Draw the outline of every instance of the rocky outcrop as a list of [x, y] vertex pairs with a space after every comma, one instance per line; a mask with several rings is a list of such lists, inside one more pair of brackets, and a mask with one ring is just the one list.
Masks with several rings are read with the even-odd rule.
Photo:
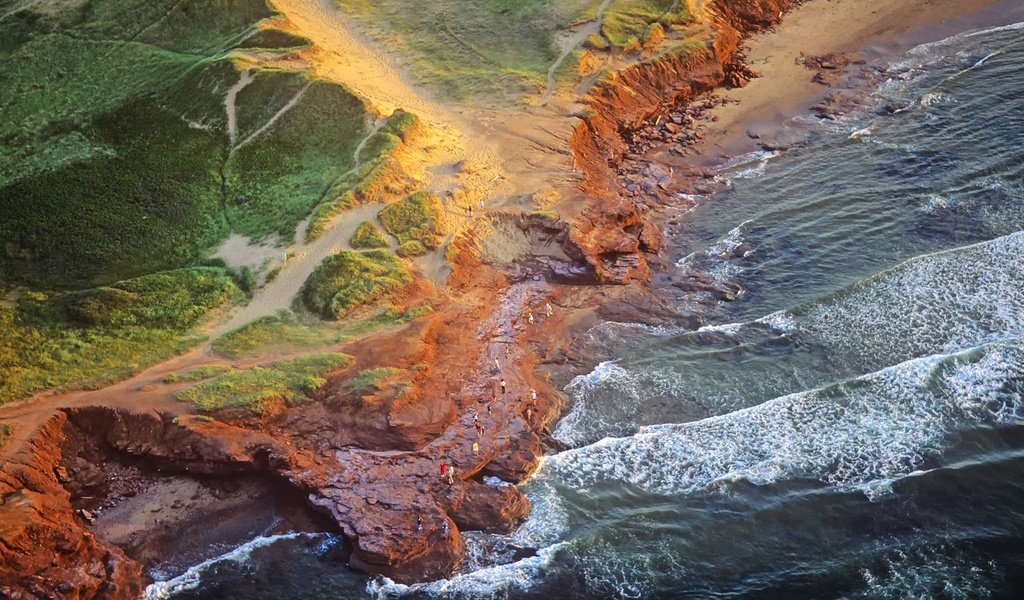
[[503, 525], [513, 523], [523, 518], [529, 513], [530, 503], [517, 489], [507, 486], [483, 485], [470, 481], [464, 485], [447, 488], [444, 492], [444, 502], [449, 508], [451, 517], [459, 528], [466, 530], [481, 530], [493, 528], [497, 525]]
[[0, 598], [39, 598], [86, 599], [90, 598], [135, 599], [141, 596], [144, 584], [141, 566], [126, 558], [121, 550], [98, 539], [72, 511], [70, 495], [62, 486], [55, 466], [59, 461], [62, 434], [67, 418], [63, 413], [55, 413], [23, 449], [0, 466]]

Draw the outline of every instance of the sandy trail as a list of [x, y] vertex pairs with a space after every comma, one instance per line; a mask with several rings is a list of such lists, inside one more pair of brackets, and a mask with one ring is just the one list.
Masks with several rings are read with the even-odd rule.
[[229, 141], [229, 146], [234, 148], [237, 138], [237, 124], [236, 101], [238, 93], [255, 80], [250, 69], [247, 69], [241, 72], [239, 80], [228, 90], [225, 96], [225, 110], [227, 118], [227, 122]]
[[385, 205], [381, 203], [368, 203], [348, 209], [337, 218], [321, 237], [309, 244], [296, 244], [277, 277], [259, 289], [250, 302], [233, 313], [230, 318], [217, 326], [210, 333], [211, 342], [226, 333], [260, 317], [291, 308], [293, 299], [308, 277], [324, 258], [341, 250], [351, 249], [349, 241], [358, 225], [367, 220], [374, 220], [377, 214]]

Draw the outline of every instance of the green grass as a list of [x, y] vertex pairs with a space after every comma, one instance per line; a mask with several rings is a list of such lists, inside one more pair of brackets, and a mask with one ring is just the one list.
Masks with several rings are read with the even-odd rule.
[[428, 304], [403, 311], [396, 310], [394, 307], [390, 307], [372, 316], [350, 325], [346, 328], [346, 332], [351, 336], [361, 335], [380, 328], [384, 327], [404, 324], [423, 315], [431, 313], [432, 309]]
[[224, 52], [234, 47], [294, 47], [307, 42], [284, 32], [255, 29], [258, 21], [275, 15], [263, 0], [208, 2], [93, 0], [83, 7], [59, 9], [51, 15], [29, 2], [0, 22], [0, 163], [0, 278], [39, 288], [77, 288], [101, 285], [159, 270], [194, 265], [233, 229], [258, 239], [277, 232], [285, 242], [344, 170], [351, 168], [353, 150], [366, 133], [368, 107], [342, 87], [284, 71], [256, 71], [255, 81], [238, 93], [237, 106], [240, 141], [259, 131], [302, 90], [306, 91], [296, 103], [260, 135], [229, 157], [224, 96], [241, 75]]
[[336, 0], [339, 5], [361, 21], [366, 31], [395, 51], [404, 53], [413, 59], [415, 67], [410, 69], [422, 83], [430, 85], [446, 98], [458, 100], [479, 99], [511, 102], [526, 94], [543, 89], [546, 72], [558, 55], [554, 38], [557, 26], [577, 18], [579, 14], [598, 2], [553, 2], [549, 0], [436, 0], [432, 2], [415, 2], [411, 0]]
[[397, 108], [376, 132], [368, 138], [359, 155], [360, 167], [340, 178], [323, 194], [321, 202], [313, 213], [306, 235], [307, 243], [316, 239], [326, 230], [332, 219], [345, 210], [361, 202], [380, 199], [381, 194], [397, 193], [388, 186], [394, 167], [392, 158], [402, 143], [407, 142], [418, 132], [420, 122], [417, 116]]
[[[363, 101], [340, 86], [317, 80], [302, 80], [303, 75], [279, 74], [274, 76], [288, 90], [288, 102], [301, 93], [295, 104], [275, 121], [273, 126], [232, 154], [226, 167], [227, 211], [233, 230], [255, 238], [276, 232], [285, 240], [291, 240], [298, 223], [316, 207], [325, 193], [340, 176], [352, 167], [354, 150], [367, 132], [367, 108]], [[248, 86], [239, 95], [240, 99], [249, 97]], [[261, 104], [265, 96], [255, 96]]]
[[301, 322], [289, 312], [283, 311], [278, 314], [258, 319], [220, 337], [213, 344], [213, 349], [217, 354], [231, 358], [266, 356], [272, 354], [282, 354], [316, 348], [320, 348], [340, 343], [347, 339], [347, 335], [337, 324], [320, 322], [312, 323]]
[[438, 223], [441, 209], [439, 200], [427, 192], [421, 191], [410, 195], [385, 207], [377, 216], [387, 232], [396, 237], [401, 245], [413, 241], [419, 242], [426, 248], [434, 248], [438, 246], [440, 233]]
[[7, 439], [13, 435], [13, 431], [10, 425], [5, 423], [0, 423], [0, 449], [6, 443]]
[[353, 357], [343, 354], [319, 354], [241, 370], [233, 370], [201, 383], [177, 392], [176, 397], [180, 400], [191, 403], [204, 412], [212, 412], [229, 408], [240, 408], [253, 415], [262, 415], [277, 403], [282, 402], [288, 406], [297, 406], [310, 401], [310, 395], [326, 383], [324, 374], [348, 365]]
[[163, 383], [193, 382], [199, 381], [223, 374], [231, 370], [231, 367], [224, 365], [205, 365], [185, 372], [168, 374], [163, 379]]
[[378, 368], [363, 370], [346, 380], [343, 388], [348, 391], [357, 395], [364, 395], [380, 391], [380, 385], [383, 380], [402, 372], [402, 369], [391, 367]]
[[341, 319], [358, 308], [379, 303], [411, 282], [411, 276], [399, 259], [392, 253], [380, 250], [362, 252], [344, 251], [326, 258], [308, 278], [300, 292], [301, 300], [307, 309], [327, 319]]
[[639, 48], [647, 41], [657, 38], [656, 28], [668, 28], [692, 22], [693, 18], [684, 0], [613, 0], [606, 11], [602, 21], [601, 32], [614, 46], [622, 48]]
[[360, 249], [385, 248], [389, 246], [388, 241], [378, 226], [371, 221], [364, 221], [356, 229], [351, 238], [350, 243], [353, 248]]
[[90, 388], [123, 379], [149, 365], [180, 353], [201, 341], [193, 329], [210, 310], [239, 299], [241, 295], [227, 270], [213, 268], [192, 268], [153, 274], [100, 288], [56, 294], [24, 293], [15, 308], [0, 307], [0, 403], [26, 397], [48, 388]]

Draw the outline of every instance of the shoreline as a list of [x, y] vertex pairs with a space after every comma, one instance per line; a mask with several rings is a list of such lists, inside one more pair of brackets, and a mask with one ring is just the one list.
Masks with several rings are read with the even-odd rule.
[[[835, 89], [844, 87], [841, 80], [835, 87], [812, 82], [816, 70], [796, 62], [799, 57], [846, 53], [872, 64], [904, 54], [913, 47], [972, 30], [1024, 21], [1024, 6], [1010, 0], [919, 0], [896, 4], [879, 0], [810, 0], [787, 14], [778, 28], [754, 35], [745, 42], [747, 64], [759, 75], [743, 87], [715, 91], [726, 103], [709, 110], [704, 139], [682, 161], [697, 166], [716, 167], [733, 157], [750, 152], [765, 144], [785, 146], [788, 141], [785, 127], [795, 118], [810, 114], [812, 108]], [[868, 10], [871, 18], [861, 18]]]
[[[506, 525], [524, 516], [526, 498], [474, 480], [488, 474], [519, 483], [529, 477], [543, 451], [543, 437], [568, 411], [563, 394], [550, 384], [586, 362], [575, 356], [573, 334], [611, 316], [634, 317], [657, 315], [658, 305], [650, 283], [620, 287], [606, 282], [556, 283], [550, 271], [495, 267], [474, 256], [457, 265], [448, 289], [460, 288], [461, 296], [443, 302], [445, 311], [414, 331], [435, 360], [422, 381], [436, 387], [433, 392], [448, 396], [449, 408], [435, 403], [417, 412], [399, 413], [395, 421], [404, 424], [426, 412], [451, 410], [446, 420], [431, 414], [428, 426], [418, 423], [414, 436], [437, 435], [424, 446], [394, 449], [342, 448], [329, 457], [321, 435], [306, 423], [292, 432], [301, 449], [260, 432], [214, 431], [197, 419], [186, 422], [187, 431], [205, 442], [229, 440], [230, 449], [210, 449], [206, 461], [236, 461], [258, 477], [286, 477], [296, 490], [308, 492], [310, 505], [335, 522], [346, 538], [370, 537], [372, 528], [388, 527], [387, 539], [354, 564], [374, 573], [393, 575], [390, 551], [398, 548], [415, 563], [402, 573], [413, 578], [434, 577], [458, 561], [458, 535], [450, 536], [448, 523], [466, 529]], [[851, 13], [815, 14], [827, 0], [811, 0], [785, 16], [778, 30], [755, 35], [741, 44], [751, 47], [746, 59], [761, 76], [742, 88], [713, 90], [731, 103], [710, 109], [703, 142], [693, 147], [691, 154], [666, 161], [661, 153], [644, 153], [642, 162], [708, 167], [712, 156], [746, 146], [757, 147], [794, 116], [804, 113], [831, 88], [812, 83], [813, 70], [791, 63], [796, 51], [819, 55], [830, 52], [895, 52], [904, 38], [977, 22], [969, 17], [1010, 3], [973, 0], [963, 7], [948, 0], [920, 0], [894, 9], [904, 20], [883, 11], [838, 39], [819, 40], [811, 34], [831, 18], [842, 23]], [[524, 396], [502, 402], [495, 417], [487, 416], [488, 436], [479, 435], [486, 455], [476, 457], [472, 420], [489, 408], [486, 401], [500, 376], [521, 396], [531, 387], [542, 391], [542, 405], [528, 412]], [[440, 485], [432, 469], [439, 460], [455, 460], [461, 471], [455, 488]], [[556, 319], [526, 326], [523, 311], [539, 313], [548, 300], [558, 307]], [[633, 251], [648, 258], [656, 275], [667, 271], [658, 261], [654, 242]], [[330, 420], [325, 408], [301, 411], [295, 420]], [[858, 13], [852, 0], [829, 0], [826, 6]], [[579, 219], [579, 206], [559, 210], [571, 228]], [[520, 218], [524, 236], [548, 225]], [[420, 536], [413, 516], [428, 514], [428, 532]], [[646, 233], [646, 223], [662, 219], [657, 211], [636, 217]], [[71, 409], [60, 407], [69, 418], [99, 428]], [[106, 526], [131, 525], [131, 514], [122, 523], [108, 513]], [[495, 374], [490, 366], [499, 360], [514, 365]], [[938, 14], [923, 15], [922, 6], [945, 6]], [[402, 363], [419, 364], [420, 353], [401, 357]], [[854, 49], [848, 46], [863, 33], [870, 40]], [[130, 452], [137, 440], [128, 438], [118, 450]], [[397, 510], [378, 508], [398, 497]], [[490, 225], [501, 222], [502, 215], [490, 214]], [[396, 492], [396, 479], [411, 489]], [[143, 536], [153, 533], [144, 525], [136, 526]], [[599, 197], [590, 208], [604, 209]], [[454, 340], [450, 331], [469, 334]], [[183, 415], [189, 408], [168, 406]], [[13, 410], [35, 410], [19, 403]], [[428, 504], [409, 492], [428, 496]], [[760, 140], [747, 136], [753, 127]], [[544, 279], [530, 284], [528, 276]], [[129, 400], [117, 402], [127, 409]], [[60, 402], [48, 401], [53, 410]]]

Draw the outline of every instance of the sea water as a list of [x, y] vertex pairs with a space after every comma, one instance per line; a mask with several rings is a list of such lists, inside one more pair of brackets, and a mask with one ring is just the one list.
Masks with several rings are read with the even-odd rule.
[[[571, 449], [545, 458], [537, 474], [521, 487], [535, 505], [529, 519], [510, 535], [468, 534], [471, 560], [451, 579], [408, 587], [346, 571], [331, 558], [330, 540], [298, 536], [264, 539], [151, 588], [153, 598], [464, 598], [1024, 598], [1024, 46], [1024, 29], [1011, 25], [925, 44], [890, 62], [868, 109], [835, 122], [804, 122], [810, 142], [796, 149], [745, 156], [722, 169], [727, 189], [703, 199], [669, 234], [673, 263], [743, 286], [744, 292], [731, 304], [677, 291], [669, 296], [683, 314], [699, 314], [708, 325], [697, 329], [605, 322], [584, 340], [601, 363], [566, 386], [574, 404], [554, 432]], [[536, 555], [515, 560], [511, 548], [536, 547]]]

